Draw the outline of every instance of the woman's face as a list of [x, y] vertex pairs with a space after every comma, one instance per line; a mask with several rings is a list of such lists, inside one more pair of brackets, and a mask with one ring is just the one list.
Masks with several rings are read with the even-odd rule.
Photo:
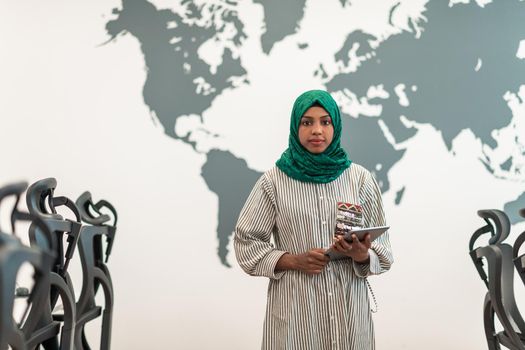
[[334, 131], [331, 118], [327, 111], [323, 108], [319, 106], [312, 106], [303, 115], [301, 119], [298, 134], [301, 145], [310, 152], [315, 154], [322, 153], [332, 142]]

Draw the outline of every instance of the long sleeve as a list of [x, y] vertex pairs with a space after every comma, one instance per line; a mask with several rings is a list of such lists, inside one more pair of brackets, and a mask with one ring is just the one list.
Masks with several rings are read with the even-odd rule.
[[[380, 189], [376, 181], [370, 172], [367, 172], [359, 193], [361, 205], [363, 206], [364, 227], [385, 226], [386, 225]], [[390, 244], [388, 232], [386, 232], [372, 242], [369, 252], [370, 258], [368, 263], [361, 263], [353, 262], [354, 270], [358, 276], [363, 277], [380, 274], [389, 270], [393, 262], [393, 257]]]
[[285, 272], [281, 272], [275, 273], [275, 267], [279, 258], [287, 252], [275, 249], [270, 242], [275, 225], [277, 212], [276, 209], [276, 203], [271, 184], [263, 174], [257, 182], [251, 192], [241, 212], [235, 229], [234, 246], [237, 260], [242, 269], [247, 273], [254, 276], [264, 276], [276, 279], [280, 278]]

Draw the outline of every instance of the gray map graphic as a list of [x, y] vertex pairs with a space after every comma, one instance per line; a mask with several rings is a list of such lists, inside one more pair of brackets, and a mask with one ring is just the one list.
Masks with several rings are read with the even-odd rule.
[[297, 32], [300, 22], [304, 15], [305, 0], [285, 1], [279, 0], [254, 0], [254, 2], [262, 5], [264, 10], [265, 32], [261, 38], [261, 42], [264, 53], [269, 54], [275, 43], [280, 41], [286, 37]]
[[[183, 1], [186, 11], [183, 16], [168, 10], [158, 10], [151, 2], [140, 0], [122, 1], [122, 9], [114, 9], [113, 13], [118, 15], [117, 19], [107, 23], [106, 29], [112, 40], [119, 34], [129, 33], [139, 40], [147, 69], [147, 78], [143, 91], [144, 101], [163, 126], [167, 135], [178, 139], [174, 129], [179, 116], [191, 114], [199, 115], [211, 106], [212, 101], [226, 89], [233, 86], [231, 77], [245, 77], [247, 73], [238, 59], [234, 59], [230, 50], [226, 49], [222, 58], [223, 62], [217, 69], [216, 74], [211, 74], [209, 65], [198, 57], [197, 50], [204, 42], [215, 37], [216, 33], [225, 29], [212, 22], [202, 26], [197, 21], [201, 16], [202, 6], [198, 7], [190, 1]], [[212, 10], [220, 14], [225, 22], [232, 22], [238, 32], [233, 40], [234, 45], [239, 46], [245, 37], [242, 24], [234, 13], [220, 6], [212, 6]], [[194, 79], [202, 77], [213, 89], [196, 93]], [[183, 141], [190, 143], [187, 136]]]
[[[384, 123], [398, 144], [416, 135], [417, 129], [406, 127], [400, 117], [420, 123], [429, 123], [441, 132], [445, 144], [451, 150], [453, 140], [463, 129], [468, 129], [486, 145], [492, 148], [498, 147], [490, 132], [510, 125], [512, 113], [503, 97], [506, 91], [517, 91], [520, 85], [525, 83], [525, 62], [515, 57], [520, 41], [525, 38], [525, 4], [516, 0], [496, 1], [482, 8], [475, 4], [460, 4], [450, 7], [448, 1], [432, 0], [426, 6], [424, 23], [411, 23], [412, 31], [404, 31], [383, 41], [361, 31], [349, 32], [343, 46], [333, 57], [344, 66], [350, 65], [348, 53], [356, 43], [360, 45], [356, 53], [362, 62], [356, 71], [328, 77], [321, 66], [315, 76], [325, 81], [326, 90], [334, 93], [349, 90], [359, 98], [366, 98], [369, 87], [381, 84], [390, 97], [369, 99], [369, 103], [382, 105], [381, 117], [361, 115], [357, 118], [346, 116], [343, 125], [345, 136], [341, 142], [353, 160], [373, 171], [384, 193], [390, 189], [388, 172], [403, 156], [404, 150], [397, 150], [386, 138], [379, 124]], [[244, 27], [235, 10], [236, 1], [224, 0], [221, 5], [197, 5], [187, 0], [182, 1], [184, 14], [157, 8], [146, 0], [123, 0], [121, 8], [112, 10], [115, 17], [105, 25], [111, 42], [121, 35], [131, 35], [139, 41], [148, 75], [143, 90], [144, 101], [163, 126], [166, 134], [196, 147], [189, 135], [180, 137], [174, 132], [178, 117], [191, 114], [201, 115], [224, 90], [236, 88], [233, 81], [249, 84], [249, 73], [227, 47], [215, 74], [210, 73], [210, 65], [198, 57], [197, 49], [226, 29], [224, 23], [232, 24], [236, 31], [231, 43], [240, 48], [246, 38]], [[219, 259], [227, 267], [228, 246], [238, 214], [253, 185], [261, 173], [248, 168], [246, 161], [227, 151], [210, 150], [201, 173], [207, 185], [219, 198], [217, 237]], [[305, 0], [281, 2], [276, 0], [252, 0], [263, 7], [265, 24], [261, 44], [264, 53], [269, 54], [276, 43], [297, 32], [305, 10]], [[513, 223], [519, 221], [517, 209], [525, 206], [525, 192], [504, 206]], [[515, 159], [510, 157], [502, 164], [495, 164], [486, 156], [481, 160], [489, 172], [509, 172]], [[395, 88], [404, 83], [408, 105], [401, 103]], [[400, 204], [407, 185], [396, 191], [395, 203]], [[201, 20], [210, 9], [214, 15], [208, 20]], [[396, 15], [397, 4], [391, 8], [390, 18]], [[416, 35], [416, 25], [423, 29], [420, 37]], [[341, 4], [352, 7], [351, 2], [341, 0]], [[307, 43], [300, 43], [299, 48], [307, 47]], [[380, 42], [374, 50], [373, 42]]]

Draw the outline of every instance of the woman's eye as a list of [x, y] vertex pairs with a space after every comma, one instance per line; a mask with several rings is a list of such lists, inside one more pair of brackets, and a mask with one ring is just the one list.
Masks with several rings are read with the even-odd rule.
[[304, 126], [307, 126], [311, 124], [311, 122], [307, 120], [303, 120], [301, 124]]
[[324, 125], [330, 125], [331, 123], [331, 121], [329, 120], [325, 120], [321, 123]]

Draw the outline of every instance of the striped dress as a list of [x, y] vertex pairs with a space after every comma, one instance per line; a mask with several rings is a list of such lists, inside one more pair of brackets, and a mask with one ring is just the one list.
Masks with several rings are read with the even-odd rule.
[[294, 270], [275, 272], [276, 263], [284, 253], [299, 254], [315, 248], [328, 248], [332, 243], [337, 214], [337, 201], [362, 205], [363, 223], [365, 227], [385, 225], [385, 221], [380, 190], [372, 174], [361, 166], [353, 163], [334, 181], [324, 184], [307, 183], [291, 179], [276, 166], [262, 175], [251, 192], [241, 212], [236, 226], [234, 244], [237, 260], [244, 271], [253, 276], [264, 276], [269, 278], [268, 296], [262, 343], [262, 349], [342, 349], [367, 350], [374, 349], [374, 333], [365, 277], [388, 271], [393, 261], [387, 232], [372, 243], [369, 263], [363, 264], [347, 259], [330, 261], [320, 275], [310, 275]]

